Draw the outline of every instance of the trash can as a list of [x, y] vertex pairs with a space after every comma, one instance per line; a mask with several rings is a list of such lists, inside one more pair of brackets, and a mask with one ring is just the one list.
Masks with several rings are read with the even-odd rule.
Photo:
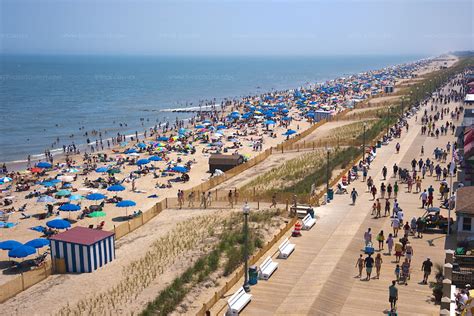
[[249, 283], [250, 285], [254, 285], [257, 284], [258, 280], [258, 269], [256, 265], [252, 265], [254, 266], [250, 266], [248, 271], [249, 275]]
[[381, 141], [377, 141], [377, 145], [376, 146], [377, 148], [381, 148], [382, 144], [382, 142]]
[[327, 193], [327, 196], [329, 201], [332, 200], [333, 200], [334, 196], [334, 190], [331, 188], [330, 188]]

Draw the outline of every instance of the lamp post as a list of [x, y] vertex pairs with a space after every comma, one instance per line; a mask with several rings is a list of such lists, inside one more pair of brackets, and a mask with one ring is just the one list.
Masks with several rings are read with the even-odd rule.
[[[329, 190], [330, 172], [329, 164], [330, 154], [330, 148], [328, 147], [326, 148], [327, 152], [327, 164], [326, 172], [327, 170], [326, 179], [326, 190], [327, 196], [328, 198]], [[328, 199], [329, 201], [329, 198]]]
[[391, 106], [388, 107], [387, 116], [387, 139], [389, 136], [389, 123], [391, 108]]
[[365, 146], [366, 140], [366, 130], [367, 124], [365, 121], [363, 124], [363, 161], [365, 161], [365, 152], [366, 144]]
[[248, 217], [250, 212], [250, 208], [247, 201], [244, 205], [243, 207], [244, 221], [244, 232], [243, 230], [244, 236], [244, 276], [245, 274], [243, 287], [245, 291], [246, 292], [250, 292], [248, 269]]
[[404, 109], [404, 104], [405, 98], [403, 95], [401, 98], [401, 116], [403, 117], [405, 112]]

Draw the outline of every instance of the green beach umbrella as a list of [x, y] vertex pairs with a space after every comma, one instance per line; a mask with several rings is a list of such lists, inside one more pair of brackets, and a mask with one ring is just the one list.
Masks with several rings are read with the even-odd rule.
[[61, 190], [57, 192], [56, 195], [59, 196], [67, 196], [71, 195], [71, 192], [68, 190]]

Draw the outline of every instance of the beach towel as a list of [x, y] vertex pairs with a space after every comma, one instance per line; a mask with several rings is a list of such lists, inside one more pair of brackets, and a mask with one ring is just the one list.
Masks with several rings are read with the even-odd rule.
[[0, 228], [11, 228], [15, 226], [16, 225], [17, 225], [16, 223], [8, 222], [0, 222]]
[[158, 195], [154, 194], [147, 197], [148, 198], [158, 198]]
[[45, 231], [46, 229], [45, 227], [41, 226], [37, 226], [33, 227], [28, 228], [30, 229], [38, 232], [42, 232], [41, 233]]

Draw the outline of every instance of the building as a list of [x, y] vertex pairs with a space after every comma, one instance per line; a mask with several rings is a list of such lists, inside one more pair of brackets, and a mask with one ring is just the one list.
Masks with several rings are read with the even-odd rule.
[[459, 188], [456, 192], [456, 213], [457, 233], [457, 237], [458, 241], [463, 240], [474, 240], [474, 186], [464, 186], [466, 187]]
[[81, 227], [75, 227], [67, 231], [58, 234], [50, 238], [51, 246], [51, 254], [53, 263], [56, 271], [58, 272], [81, 273], [94, 271], [115, 259], [114, 233], [106, 231]]
[[234, 154], [230, 155], [218, 154], [212, 154], [209, 159], [209, 170], [212, 174], [214, 173], [216, 169], [218, 169], [225, 172], [243, 163], [244, 159], [242, 155]]

